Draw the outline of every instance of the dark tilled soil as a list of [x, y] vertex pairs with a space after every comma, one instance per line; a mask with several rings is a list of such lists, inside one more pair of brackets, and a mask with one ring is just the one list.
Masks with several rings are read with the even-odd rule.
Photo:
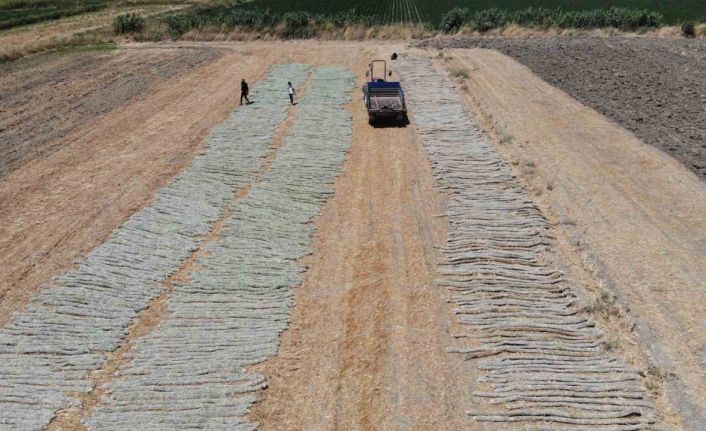
[[574, 38], [562, 37], [521, 39], [486, 38], [444, 39], [425, 41], [423, 45], [439, 48], [467, 48], [478, 47], [496, 49], [518, 60], [547, 82], [561, 89], [586, 105], [600, 112], [633, 132], [643, 141], [659, 148], [676, 158], [703, 179], [706, 179], [706, 40], [638, 38]]
[[143, 97], [161, 83], [188, 70], [209, 62], [219, 57], [221, 52], [215, 49], [149, 50], [89, 51], [38, 56], [0, 66], [0, 178], [8, 174], [33, 157], [49, 154], [59, 148], [58, 139], [81, 127], [88, 127], [95, 118], [126, 105], [137, 98]]

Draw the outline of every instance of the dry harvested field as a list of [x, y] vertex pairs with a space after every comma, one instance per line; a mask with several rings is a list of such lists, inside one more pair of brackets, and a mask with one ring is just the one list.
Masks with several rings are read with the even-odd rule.
[[[697, 430], [705, 422], [706, 346], [706, 183], [691, 171], [682, 151], [676, 160], [658, 149], [662, 124], [645, 137], [601, 108], [495, 50], [414, 48], [407, 42], [305, 42], [127, 44], [116, 50], [35, 56], [1, 66], [0, 153], [0, 430], [430, 430]], [[369, 59], [388, 57], [393, 50], [402, 53], [392, 71], [404, 84], [411, 121], [407, 127], [371, 127], [359, 93]], [[238, 106], [239, 79], [250, 81], [253, 104]], [[702, 91], [699, 83], [677, 73], [683, 94]], [[288, 104], [286, 81], [297, 87], [297, 105]], [[680, 150], [694, 144], [671, 134]], [[588, 56], [580, 45], [573, 56]]]
[[26, 161], [49, 154], [61, 148], [61, 139], [74, 132], [84, 129], [98, 117], [129, 104], [151, 92], [155, 87], [171, 78], [208, 63], [223, 54], [218, 49], [205, 49], [155, 50], [128, 50], [117, 53], [84, 51], [70, 54], [43, 55], [0, 66], [3, 97], [0, 101], [0, 138], [4, 144], [0, 152], [0, 176], [5, 176], [22, 165]]

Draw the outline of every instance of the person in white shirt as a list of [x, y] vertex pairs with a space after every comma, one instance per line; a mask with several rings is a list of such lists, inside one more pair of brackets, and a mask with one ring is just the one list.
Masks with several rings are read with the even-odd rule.
[[290, 102], [293, 106], [294, 104], [294, 96], [296, 92], [291, 82], [288, 82], [288, 93], [290, 100]]

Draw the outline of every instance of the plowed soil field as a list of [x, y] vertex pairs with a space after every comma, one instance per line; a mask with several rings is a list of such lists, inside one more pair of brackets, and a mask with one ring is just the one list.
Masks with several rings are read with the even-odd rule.
[[706, 82], [706, 44], [705, 40], [642, 38], [566, 38], [503, 39], [499, 38], [467, 39], [447, 39], [428, 43], [436, 48], [466, 48], [479, 47], [498, 50], [527, 66], [539, 77], [636, 134], [643, 141], [660, 149], [681, 162], [699, 177], [706, 179]]

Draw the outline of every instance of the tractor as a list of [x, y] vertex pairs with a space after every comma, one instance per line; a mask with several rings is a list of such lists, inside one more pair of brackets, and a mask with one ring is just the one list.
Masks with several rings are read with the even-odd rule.
[[406, 125], [408, 120], [404, 94], [400, 82], [395, 82], [387, 79], [392, 77], [392, 72], [387, 70], [387, 62], [384, 60], [373, 60], [369, 65], [369, 69], [366, 74], [368, 81], [363, 87], [364, 100], [369, 117], [370, 124], [374, 125], [381, 121], [395, 121], [399, 124]]

